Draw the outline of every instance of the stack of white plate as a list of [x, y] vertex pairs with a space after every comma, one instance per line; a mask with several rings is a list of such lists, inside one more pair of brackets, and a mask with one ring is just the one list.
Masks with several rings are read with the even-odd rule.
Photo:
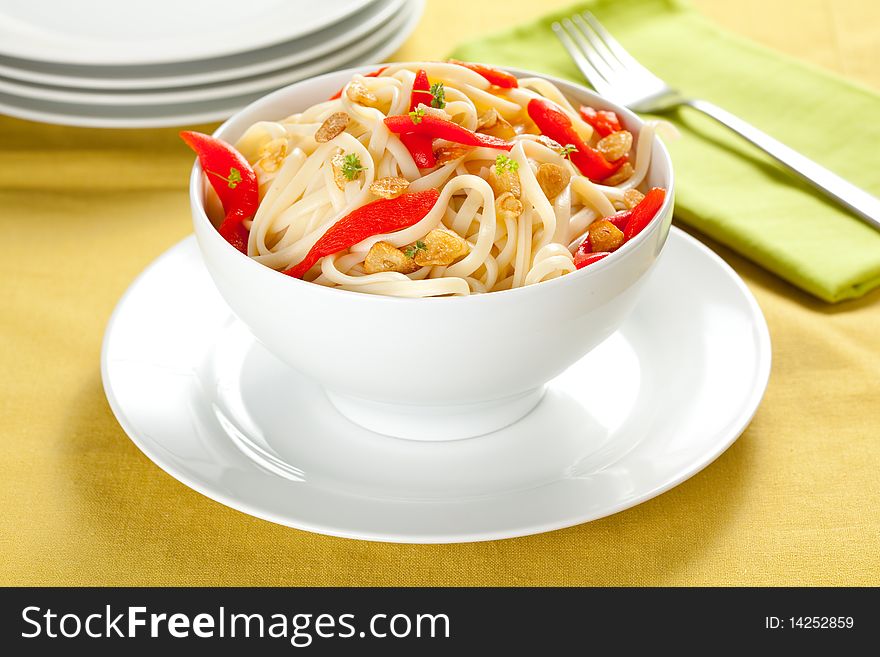
[[224, 119], [254, 99], [284, 85], [325, 72], [369, 62], [381, 62], [391, 55], [415, 28], [425, 0], [156, 0], [134, 3], [111, 0], [79, 0], [70, 3], [53, 0], [0, 0], [0, 113], [36, 121], [92, 127], [149, 127], [198, 123]]

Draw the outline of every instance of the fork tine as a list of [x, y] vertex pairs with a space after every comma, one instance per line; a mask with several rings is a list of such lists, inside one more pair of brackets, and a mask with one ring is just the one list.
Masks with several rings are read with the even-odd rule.
[[562, 42], [563, 46], [574, 60], [577, 66], [594, 88], [601, 93], [609, 88], [609, 83], [585, 56], [581, 48], [574, 42], [569, 34], [560, 23], [554, 22], [551, 26], [558, 39]]
[[608, 85], [614, 80], [614, 71], [610, 68], [605, 60], [601, 58], [593, 47], [589, 43], [579, 29], [567, 18], [562, 20], [562, 27], [575, 44], [578, 51], [590, 64], [606, 85]]
[[[610, 73], [617, 75], [625, 73], [625, 67], [614, 54], [610, 51], [602, 40], [579, 15], [573, 15], [572, 21], [578, 30], [583, 40], [587, 41], [586, 50], [592, 49], [597, 55], [607, 66]], [[611, 82], [612, 78], [606, 76]]]
[[634, 72], [638, 72], [655, 78], [656, 76], [629, 54], [627, 50], [605, 29], [590, 11], [583, 11], [582, 16], [601, 40], [608, 51], [614, 55], [624, 66]]

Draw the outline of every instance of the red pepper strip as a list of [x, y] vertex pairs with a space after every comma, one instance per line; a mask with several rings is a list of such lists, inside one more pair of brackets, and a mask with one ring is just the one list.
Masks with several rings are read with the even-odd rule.
[[600, 110], [598, 111], [591, 107], [587, 106], [581, 106], [579, 112], [584, 121], [591, 125], [601, 137], [623, 130], [618, 116], [612, 111]]
[[439, 193], [435, 188], [419, 192], [405, 193], [393, 199], [380, 199], [360, 207], [336, 222], [316, 243], [300, 263], [282, 272], [295, 278], [301, 278], [320, 259], [348, 248], [367, 238], [378, 234], [400, 230], [418, 223], [433, 208], [439, 197]]
[[578, 249], [574, 257], [574, 263], [577, 269], [580, 269], [599, 260], [600, 260], [612, 254], [609, 252], [588, 252], [583, 248], [586, 243], [586, 239]]
[[403, 133], [398, 136], [409, 151], [417, 167], [421, 169], [434, 167], [436, 163], [436, 159], [433, 152], [433, 141], [431, 137], [427, 135], [412, 133]]
[[218, 231], [223, 238], [242, 253], [247, 254], [247, 248], [249, 235], [249, 231], [244, 225], [244, 220], [250, 217], [244, 215], [240, 212], [234, 210], [226, 216], [224, 220], [219, 227]]
[[[631, 209], [616, 212], [615, 214], [603, 218], [609, 221], [619, 229], [624, 232], [625, 239], [628, 239], [642, 230], [656, 213], [663, 201], [666, 192], [660, 188], [653, 188], [639, 204]], [[627, 228], [631, 222], [634, 216], [638, 217], [640, 222], [645, 222], [640, 227], [633, 223], [632, 235], [627, 235]], [[643, 205], [647, 200], [648, 204], [644, 206]], [[648, 202], [648, 196], [652, 197]], [[639, 209], [638, 213], [635, 212]]]
[[635, 207], [630, 210], [632, 216], [626, 225], [624, 232], [624, 236], [627, 241], [631, 239], [644, 229], [654, 217], [663, 203], [665, 198], [665, 189], [656, 187], [651, 189], [639, 203]]
[[453, 59], [449, 59], [449, 63], [456, 64], [469, 69], [477, 73], [486, 79], [491, 84], [503, 88], [518, 88], [518, 83], [517, 78], [508, 72], [481, 64], [476, 64]]
[[617, 228], [622, 231], [625, 231], [626, 226], [632, 215], [632, 210], [624, 210], [603, 218], [607, 220], [613, 224]]
[[258, 183], [256, 175], [249, 163], [241, 154], [225, 141], [198, 132], [184, 131], [179, 135], [196, 153], [202, 168], [220, 200], [226, 215], [235, 212], [241, 213], [244, 219], [256, 213], [259, 202]]
[[415, 110], [419, 104], [424, 104], [430, 106], [434, 96], [430, 92], [430, 83], [425, 69], [420, 69], [417, 74], [414, 81], [410, 104], [409, 111]]
[[544, 99], [531, 99], [528, 105], [528, 114], [543, 134], [563, 145], [572, 144], [577, 150], [570, 153], [570, 159], [576, 165], [580, 172], [594, 182], [598, 182], [610, 176], [617, 171], [628, 158], [621, 158], [612, 163], [607, 161], [602, 155], [584, 142], [575, 130], [570, 119], [556, 104]]
[[[418, 168], [431, 168], [437, 163], [433, 152], [432, 138], [430, 136], [411, 133], [401, 133], [399, 137], [410, 153]], [[424, 69], [419, 69], [415, 78], [410, 102], [409, 111], [414, 111], [420, 104], [431, 105], [433, 97], [429, 92], [430, 84], [427, 73]]]
[[[389, 67], [385, 66], [378, 69], [377, 70], [363, 75], [363, 77], [378, 77]], [[340, 98], [342, 93], [344, 89], [344, 87], [337, 92], [327, 100], [334, 100]]]
[[431, 138], [443, 139], [459, 144], [477, 147], [482, 146], [509, 151], [514, 147], [512, 143], [490, 135], [473, 132], [451, 121], [434, 116], [426, 114], [418, 118], [418, 123], [414, 123], [413, 118], [407, 115], [400, 115], [384, 118], [385, 125], [393, 132], [398, 134], [411, 133], [427, 136]]

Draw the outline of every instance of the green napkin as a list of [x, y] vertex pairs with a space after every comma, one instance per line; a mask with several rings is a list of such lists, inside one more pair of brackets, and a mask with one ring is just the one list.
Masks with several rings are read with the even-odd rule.
[[[598, 0], [584, 3], [507, 32], [462, 45], [451, 55], [455, 58], [530, 69], [584, 83], [583, 78], [549, 28], [553, 21], [589, 8], [637, 59], [666, 81], [690, 95], [715, 102], [877, 196], [880, 192], [880, 95], [869, 90], [720, 30], [678, 0]], [[830, 302], [859, 297], [880, 284], [880, 234], [787, 173], [771, 159], [728, 130], [688, 107], [664, 116], [681, 130], [682, 138], [669, 144], [676, 172], [676, 216], [813, 295]]]

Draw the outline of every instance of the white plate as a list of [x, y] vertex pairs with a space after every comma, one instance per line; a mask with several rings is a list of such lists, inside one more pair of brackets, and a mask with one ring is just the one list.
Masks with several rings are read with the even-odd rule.
[[99, 65], [148, 65], [218, 57], [265, 47], [304, 36], [338, 22], [365, 7], [371, 0], [157, 0], [133, 3], [116, 0], [78, 0], [74, 2], [59, 2], [55, 0], [0, 0], [0, 54], [18, 58], [62, 64]]
[[106, 331], [102, 355], [103, 385], [114, 413], [135, 444], [160, 467], [186, 485], [230, 507], [273, 522], [320, 533], [371, 540], [422, 543], [478, 541], [528, 535], [582, 523], [621, 511], [655, 496], [684, 481], [716, 459], [745, 429], [763, 396], [770, 370], [770, 343], [765, 319], [743, 281], [711, 250], [675, 228], [635, 311], [620, 331], [549, 384], [547, 393], [534, 411], [513, 426], [480, 438], [438, 443], [407, 441], [376, 435], [348, 422], [334, 410], [320, 388], [271, 356], [233, 316], [212, 285], [192, 237], [167, 251], [134, 282], [117, 306]]
[[164, 106], [220, 99], [249, 94], [262, 94], [308, 77], [337, 68], [346, 62], [356, 60], [373, 51], [401, 33], [402, 27], [410, 19], [410, 12], [400, 11], [384, 24], [367, 36], [350, 46], [311, 61], [263, 74], [245, 78], [186, 88], [148, 91], [111, 91], [95, 92], [78, 89], [66, 89], [13, 81], [0, 78], [0, 93], [24, 98], [51, 102], [115, 107], [155, 105]]
[[204, 84], [251, 76], [292, 66], [334, 52], [367, 36], [390, 20], [393, 15], [404, 8], [405, 0], [379, 0], [368, 5], [365, 9], [330, 27], [302, 38], [268, 47], [224, 57], [153, 66], [96, 67], [52, 64], [0, 57], [0, 75], [22, 82], [71, 88], [114, 90], [150, 89], [158, 90]]
[[187, 125], [223, 120], [272, 89], [333, 69], [343, 69], [367, 63], [384, 61], [398, 49], [415, 28], [424, 8], [424, 0], [410, 0], [401, 17], [403, 25], [385, 35], [385, 39], [373, 49], [353, 59], [327, 67], [328, 58], [322, 58], [316, 63], [301, 66], [281, 83], [273, 79], [272, 86], [239, 96], [231, 95], [210, 100], [162, 105], [99, 106], [91, 104], [61, 103], [35, 99], [30, 99], [0, 92], [0, 113], [24, 119], [49, 123], [86, 127], [119, 128], [142, 128]]

